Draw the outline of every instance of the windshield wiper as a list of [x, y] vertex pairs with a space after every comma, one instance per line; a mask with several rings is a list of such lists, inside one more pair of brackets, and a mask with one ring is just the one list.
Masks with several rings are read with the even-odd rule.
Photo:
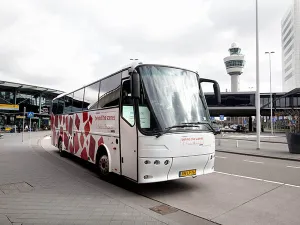
[[193, 127], [199, 127], [191, 124], [182, 123], [184, 124], [180, 125], [176, 125], [165, 128], [166, 129], [162, 131], [156, 135], [156, 139], [157, 138], [168, 132], [172, 129], [174, 128], [178, 128]]
[[215, 133], [216, 131], [215, 130], [210, 123], [206, 122], [192, 122], [188, 123], [184, 123], [182, 124], [187, 124], [187, 125], [191, 124], [202, 125], [207, 125], [212, 132]]

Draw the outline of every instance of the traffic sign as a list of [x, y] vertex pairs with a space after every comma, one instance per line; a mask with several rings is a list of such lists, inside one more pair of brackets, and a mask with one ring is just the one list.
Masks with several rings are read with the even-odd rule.
[[221, 115], [219, 116], [221, 121], [225, 120], [224, 119], [224, 115]]
[[28, 112], [27, 115], [28, 118], [30, 118], [34, 117], [34, 112]]

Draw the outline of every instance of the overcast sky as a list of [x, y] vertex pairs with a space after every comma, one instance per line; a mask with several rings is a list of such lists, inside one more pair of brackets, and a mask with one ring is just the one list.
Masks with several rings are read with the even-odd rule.
[[[246, 63], [244, 71], [241, 77], [241, 91], [255, 90], [255, 0], [158, 0], [145, 1], [141, 0], [108, 0], [104, 1], [98, 0], [93, 1], [89, 0], [0, 0], [0, 80], [4, 80], [32, 84], [54, 88], [65, 91], [69, 91], [89, 83], [118, 70], [129, 63], [129, 58], [137, 58], [144, 62], [166, 64], [183, 67], [198, 71], [202, 77], [216, 79], [220, 84], [222, 92], [230, 88], [230, 77], [226, 73], [223, 58], [228, 55], [228, 49], [233, 41], [238, 43], [246, 57]], [[282, 91], [281, 84], [282, 71], [281, 66], [281, 19], [291, 4], [293, 0], [259, 0], [260, 73], [261, 77], [261, 92], [269, 92], [269, 73], [268, 58], [264, 51], [276, 51], [272, 57], [273, 91]]]

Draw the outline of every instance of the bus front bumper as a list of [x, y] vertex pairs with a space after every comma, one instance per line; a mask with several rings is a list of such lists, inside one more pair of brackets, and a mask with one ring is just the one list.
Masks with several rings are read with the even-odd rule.
[[214, 153], [209, 154], [193, 156], [188, 156], [172, 158], [139, 158], [139, 169], [138, 173], [139, 177], [138, 183], [147, 183], [160, 182], [169, 180], [173, 180], [188, 177], [195, 177], [200, 175], [207, 174], [214, 172]]

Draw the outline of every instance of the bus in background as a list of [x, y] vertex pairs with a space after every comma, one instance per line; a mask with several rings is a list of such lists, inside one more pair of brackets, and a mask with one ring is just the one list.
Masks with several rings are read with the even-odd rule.
[[104, 177], [112, 173], [118, 174], [138, 183], [145, 183], [158, 182], [188, 177], [194, 177], [205, 174], [212, 173], [214, 169], [215, 143], [214, 130], [211, 124], [209, 112], [201, 86], [203, 82], [213, 83], [216, 101], [220, 103], [220, 91], [218, 83], [213, 80], [200, 78], [197, 73], [186, 69], [162, 65], [135, 63], [117, 72], [72, 92], [58, 96], [52, 101], [51, 126], [52, 131], [51, 140], [53, 145], [57, 147], [62, 157], [67, 152], [91, 163], [95, 164], [100, 176]]

